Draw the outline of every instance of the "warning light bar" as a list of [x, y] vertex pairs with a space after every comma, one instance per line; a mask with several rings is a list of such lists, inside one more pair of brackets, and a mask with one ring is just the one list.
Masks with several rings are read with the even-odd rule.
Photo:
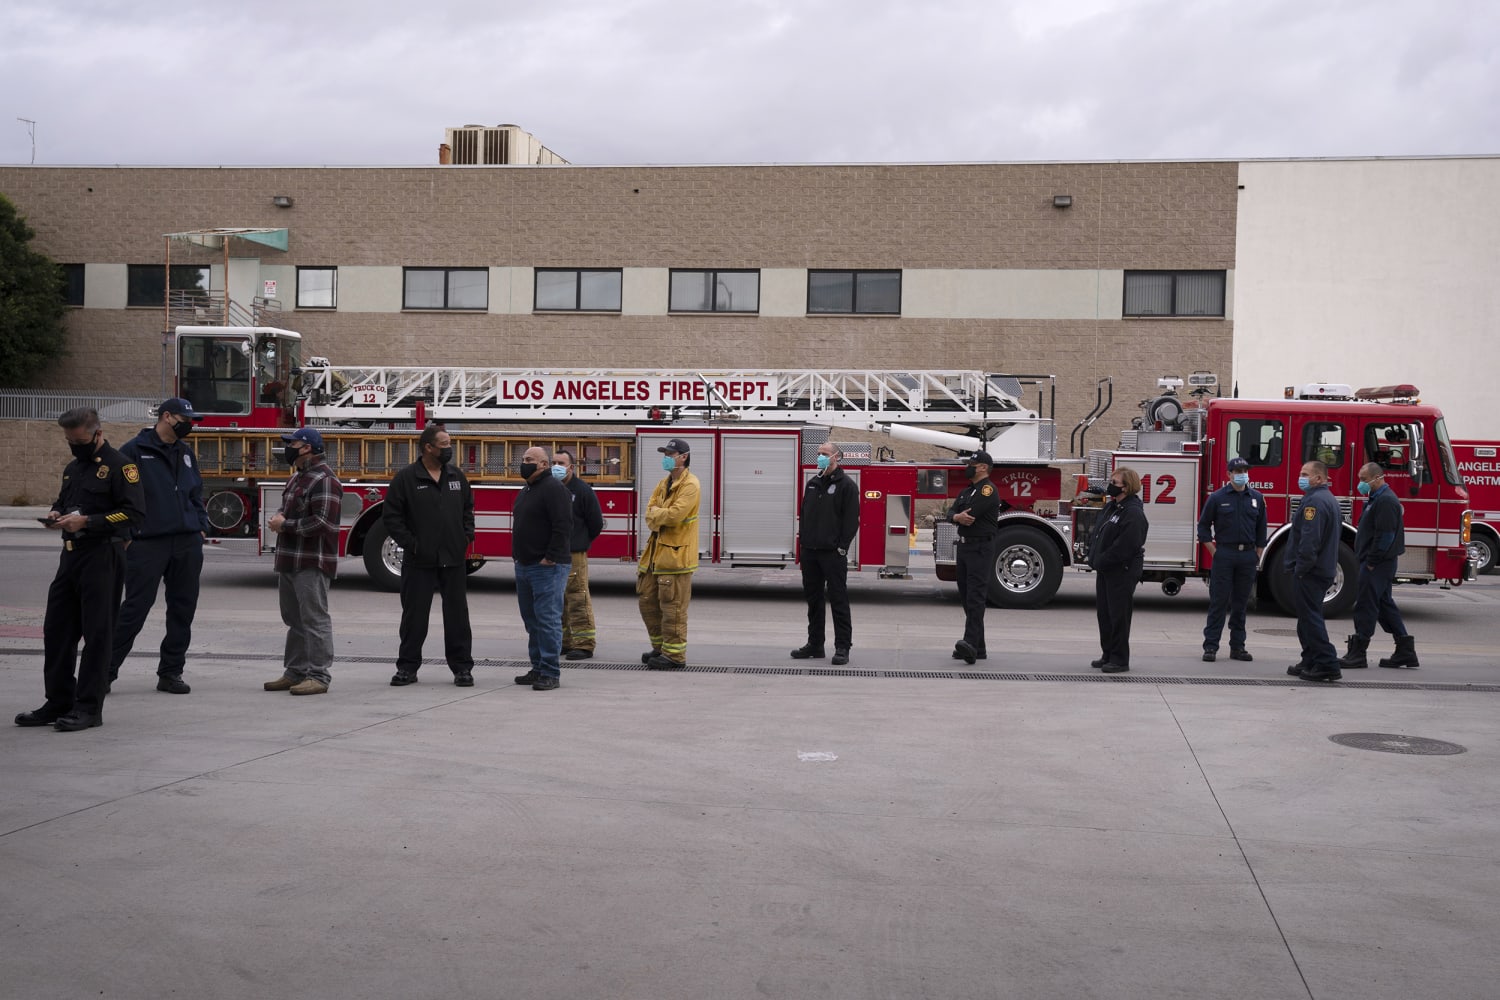
[[1361, 388], [1355, 394], [1355, 399], [1372, 401], [1385, 400], [1416, 401], [1420, 390], [1412, 384], [1398, 384], [1385, 386]]

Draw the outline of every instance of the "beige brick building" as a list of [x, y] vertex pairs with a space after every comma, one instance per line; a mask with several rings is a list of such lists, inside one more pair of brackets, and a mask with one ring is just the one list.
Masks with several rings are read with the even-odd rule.
[[[235, 243], [227, 278], [218, 253], [174, 246], [172, 263], [202, 263], [210, 286], [241, 300], [275, 280], [284, 326], [304, 334], [304, 352], [346, 363], [695, 368], [956, 368], [1056, 374], [1060, 454], [1073, 423], [1093, 405], [1095, 382], [1105, 374], [1116, 378], [1117, 404], [1090, 442], [1111, 442], [1160, 375], [1210, 369], [1227, 377], [1231, 353], [1238, 163], [1145, 163], [669, 167], [192, 168], [0, 167], [0, 187], [37, 232], [36, 248], [75, 268], [80, 306], [69, 314], [72, 355], [46, 378], [50, 387], [147, 396], [161, 395], [163, 308], [131, 304], [139, 271], [164, 264], [164, 234], [208, 227], [286, 227], [288, 251]], [[1129, 315], [1127, 284], [1164, 278], [1203, 273], [1219, 293], [1208, 315]], [[537, 308], [555, 302], [553, 282], [570, 280], [546, 268], [604, 272], [606, 309]], [[742, 289], [740, 306], [674, 309], [679, 269], [691, 270], [682, 285]], [[835, 300], [867, 276], [884, 283], [880, 312], [866, 312]], [[315, 277], [335, 281], [331, 307], [298, 308]], [[433, 308], [428, 278], [442, 286], [444, 276], [463, 308]], [[815, 298], [813, 285], [827, 280], [835, 302]], [[474, 269], [415, 273], [412, 268]]]

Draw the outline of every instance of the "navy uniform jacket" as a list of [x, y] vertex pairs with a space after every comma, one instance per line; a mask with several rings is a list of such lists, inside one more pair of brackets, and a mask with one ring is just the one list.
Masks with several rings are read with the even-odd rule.
[[129, 538], [130, 529], [143, 521], [145, 514], [145, 498], [138, 467], [106, 442], [88, 459], [71, 461], [64, 470], [60, 492], [51, 509], [61, 515], [77, 512], [87, 516], [87, 523], [81, 531], [64, 533], [71, 549], [79, 544]]
[[859, 528], [859, 496], [854, 482], [840, 467], [811, 477], [806, 485], [800, 508], [800, 547], [808, 551], [841, 549], [847, 552]]
[[593, 541], [602, 531], [604, 526], [602, 512], [598, 499], [591, 486], [582, 480], [576, 473], [562, 484], [570, 491], [574, 517], [570, 537], [570, 548], [572, 552], [587, 552]]
[[1286, 550], [1285, 567], [1298, 577], [1311, 576], [1332, 580], [1336, 574], [1341, 531], [1341, 515], [1338, 503], [1325, 483], [1307, 493], [1292, 524], [1292, 539]]
[[1143, 571], [1144, 549], [1149, 527], [1140, 495], [1129, 495], [1107, 503], [1101, 511], [1089, 548], [1089, 564], [1096, 572], [1114, 574], [1123, 572], [1138, 580]]
[[1395, 559], [1405, 552], [1404, 540], [1403, 509], [1401, 503], [1389, 486], [1383, 486], [1369, 495], [1356, 531], [1355, 554], [1362, 566], [1372, 566]]
[[169, 445], [157, 435], [154, 427], [147, 427], [121, 448], [119, 452], [137, 464], [146, 501], [144, 521], [134, 531], [135, 538], [152, 538], [188, 533], [192, 534], [207, 533], [209, 524], [202, 494], [202, 480], [193, 449], [183, 439]]
[[1213, 542], [1224, 545], [1251, 545], [1262, 550], [1267, 543], [1267, 519], [1264, 498], [1259, 492], [1248, 486], [1239, 492], [1231, 485], [1226, 484], [1207, 498], [1198, 522], [1197, 536], [1200, 543]]
[[959, 495], [950, 511], [950, 515], [968, 511], [976, 518], [972, 525], [955, 524], [959, 535], [964, 541], [980, 541], [992, 539], [998, 533], [998, 521], [1000, 513], [1009, 506], [1000, 499], [994, 486], [987, 477], [974, 482]]

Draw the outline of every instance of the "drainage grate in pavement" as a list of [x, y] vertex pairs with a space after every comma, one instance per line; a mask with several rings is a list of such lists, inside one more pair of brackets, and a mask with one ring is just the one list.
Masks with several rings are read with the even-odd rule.
[[684, 672], [707, 673], [726, 673], [730, 672], [734, 669], [728, 666], [710, 665], [688, 665], [683, 668]]
[[806, 673], [811, 676], [843, 676], [866, 677], [880, 677], [880, 672], [875, 670], [830, 668], [807, 668]]
[[1252, 630], [1257, 634], [1290, 637], [1295, 637], [1299, 634], [1295, 628], [1290, 629], [1282, 628], [1260, 628]]
[[887, 670], [882, 672], [882, 677], [911, 678], [946, 679], [953, 679], [955, 675], [951, 672]]
[[1329, 736], [1332, 742], [1353, 748], [1392, 753], [1415, 755], [1454, 755], [1466, 752], [1466, 747], [1455, 743], [1428, 738], [1396, 734], [1368, 733], [1345, 733]]
[[778, 667], [734, 667], [732, 673], [741, 674], [782, 675], [804, 675], [804, 668]]
[[1035, 674], [1032, 679], [1040, 681], [1060, 681], [1067, 682], [1071, 681], [1100, 683], [1105, 682], [1107, 678], [1098, 674], [1085, 675], [1061, 674]]

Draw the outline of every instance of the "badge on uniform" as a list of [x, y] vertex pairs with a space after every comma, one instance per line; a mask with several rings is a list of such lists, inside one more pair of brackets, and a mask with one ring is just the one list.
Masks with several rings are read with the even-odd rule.
[[459, 491], [461, 484], [457, 479], [448, 481], [448, 489], [451, 491]]
[[832, 495], [836, 492], [836, 485], [830, 484], [826, 490], [827, 494]]
[[109, 465], [100, 464], [97, 469], [96, 475], [98, 479], [104, 480], [108, 478], [110, 470]]
[[1303, 514], [1304, 520], [1309, 521], [1313, 520], [1315, 517], [1316, 509], [1310, 506], [1305, 508]]
[[988, 497], [994, 494], [994, 489], [992, 485], [987, 484], [980, 488], [981, 495]]
[[[127, 463], [122, 469], [126, 481], [132, 485], [137, 484], [140, 480], [138, 468], [134, 463]], [[106, 478], [101, 473], [100, 478]], [[101, 472], [106, 471], [101, 468]]]
[[191, 455], [185, 453], [182, 455], [184, 464], [190, 468], [193, 466]]

